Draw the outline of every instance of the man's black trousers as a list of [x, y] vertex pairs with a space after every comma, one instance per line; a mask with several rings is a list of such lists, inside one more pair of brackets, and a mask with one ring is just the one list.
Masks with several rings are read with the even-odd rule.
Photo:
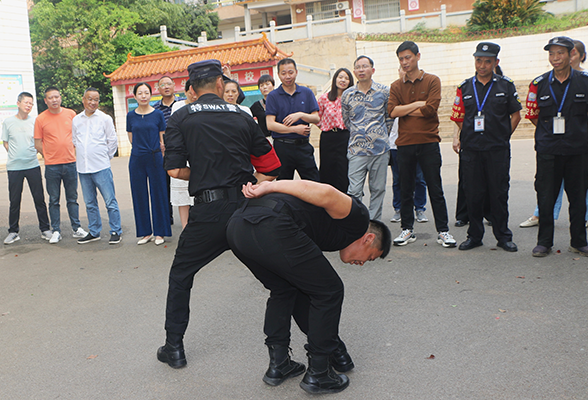
[[[270, 292], [266, 310], [264, 330], [267, 345], [279, 345], [288, 346], [290, 342], [290, 328], [292, 315], [304, 332], [305, 321], [308, 321], [308, 344], [307, 349], [311, 354], [322, 355], [330, 355], [339, 346], [338, 329], [344, 292], [342, 281], [316, 244], [303, 232], [290, 215], [273, 211], [262, 207], [250, 207], [245, 210], [236, 212], [229, 222], [227, 229], [228, 241], [234, 253], [251, 271]], [[248, 213], [253, 208], [259, 208], [255, 213]]]
[[165, 328], [168, 333], [183, 335], [186, 330], [189, 320], [189, 312], [190, 294], [194, 279], [194, 275], [202, 268], [229, 248], [226, 238], [226, 224], [229, 218], [242, 202], [244, 198], [239, 188], [228, 189], [229, 198], [207, 203], [196, 204], [190, 208], [189, 221], [179, 238], [174, 260], [171, 267], [169, 278], [169, 285], [167, 299]]
[[[460, 158], [467, 208], [470, 223], [467, 236], [476, 242], [481, 242], [484, 235], [483, 219], [485, 215], [492, 223], [492, 230], [497, 241], [501, 243], [512, 241], [512, 233], [508, 227], [508, 200], [510, 173], [510, 148], [485, 151], [474, 151], [462, 149]], [[489, 204], [489, 213], [485, 212], [485, 203]]]
[[558, 155], [536, 154], [537, 171], [535, 178], [535, 188], [537, 195], [537, 202], [539, 209], [539, 219], [538, 244], [549, 248], [553, 246], [554, 230], [554, 223], [553, 212], [555, 201], [558, 195], [563, 179], [564, 187], [569, 203], [569, 211], [571, 246], [577, 249], [587, 245], [585, 224], [586, 204], [586, 155]]
[[40, 166], [25, 170], [7, 171], [8, 176], [10, 208], [9, 209], [9, 232], [19, 233], [19, 223], [22, 194], [25, 177], [27, 181], [33, 198], [39, 224], [39, 228], [42, 232], [50, 229], [47, 207], [45, 201]]
[[281, 164], [278, 180], [283, 179], [287, 179], [292, 180], [294, 176], [294, 170], [298, 171], [300, 178], [320, 182], [319, 172], [314, 157], [314, 147], [307, 141], [301, 139], [299, 144], [281, 142], [280, 139], [274, 139], [274, 148], [277, 155], [280, 160]]
[[400, 179], [401, 195], [401, 225], [402, 229], [413, 229], [414, 221], [414, 198], [416, 167], [417, 161], [421, 167], [427, 186], [430, 201], [434, 216], [436, 228], [438, 232], [444, 232], [448, 231], [448, 218], [447, 209], [442, 186], [441, 173], [441, 165], [442, 163], [439, 142], [401, 146], [398, 146], [397, 155]]

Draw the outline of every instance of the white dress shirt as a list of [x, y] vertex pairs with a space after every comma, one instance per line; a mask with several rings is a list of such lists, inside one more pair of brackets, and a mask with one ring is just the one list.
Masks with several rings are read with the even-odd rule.
[[110, 167], [110, 160], [114, 155], [117, 149], [117, 134], [111, 117], [100, 110], [96, 110], [92, 115], [87, 116], [85, 110], [75, 116], [72, 122], [72, 137], [73, 143], [76, 148], [77, 166], [78, 173], [93, 173], [101, 171]]

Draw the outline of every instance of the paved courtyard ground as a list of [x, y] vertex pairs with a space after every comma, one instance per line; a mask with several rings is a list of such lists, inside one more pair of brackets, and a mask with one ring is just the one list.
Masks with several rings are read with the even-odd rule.
[[[192, 293], [192, 319], [185, 338], [188, 367], [177, 371], [157, 361], [154, 352], [165, 341], [163, 328], [167, 277], [181, 228], [176, 224], [165, 246], [136, 245], [126, 158], [115, 158], [112, 163], [124, 232], [122, 244], [108, 245], [106, 211], [102, 208], [104, 229], [101, 241], [79, 246], [71, 236], [65, 206], [62, 200], [62, 241], [52, 246], [40, 238], [32, 201], [25, 187], [19, 243], [0, 246], [0, 399], [78, 400], [149, 399], [256, 400], [312, 398], [298, 387], [299, 377], [271, 388], [260, 381], [268, 362], [262, 327], [267, 291], [229, 251], [197, 274]], [[342, 264], [335, 253], [328, 255], [347, 287], [340, 333], [356, 363], [349, 388], [340, 394], [324, 396], [343, 400], [422, 399], [588, 399], [588, 259], [568, 252], [569, 237], [566, 200], [556, 228], [554, 254], [542, 259], [530, 257], [538, 234], [536, 228], [521, 229], [517, 225], [531, 214], [536, 203], [533, 187], [535, 156], [532, 140], [513, 141], [509, 223], [520, 252], [510, 254], [497, 247], [491, 232], [487, 230], [483, 247], [465, 252], [438, 246], [431, 209], [426, 212], [431, 222], [416, 225], [417, 242], [392, 250], [387, 258], [356, 267]], [[457, 177], [457, 159], [449, 143], [443, 143], [443, 177], [452, 233], [460, 243], [466, 238], [466, 228], [453, 228]], [[7, 174], [0, 171], [0, 226], [3, 240], [8, 224]], [[306, 362], [303, 336], [294, 328], [292, 344], [294, 359]], [[392, 215], [390, 177], [383, 216], [396, 237], [401, 226], [388, 222]], [[88, 225], [80, 189], [80, 213], [83, 227]]]

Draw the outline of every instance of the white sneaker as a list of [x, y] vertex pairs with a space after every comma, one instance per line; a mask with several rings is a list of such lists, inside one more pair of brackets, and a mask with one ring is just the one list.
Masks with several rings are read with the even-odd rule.
[[394, 216], [390, 219], [390, 222], [392, 222], [396, 223], [401, 221], [401, 219], [400, 210], [395, 210]]
[[53, 232], [50, 230], [45, 230], [47, 231], [43, 231], [41, 237], [42, 238], [48, 241], [51, 239]]
[[8, 236], [5, 238], [4, 243], [5, 244], [11, 244], [21, 239], [17, 232], [9, 232]]
[[409, 229], [404, 229], [398, 237], [394, 239], [393, 244], [396, 246], [403, 246], [409, 243], [416, 241], [416, 237], [413, 232], [413, 231]]
[[62, 237], [59, 231], [54, 231], [49, 241], [50, 244], [54, 244], [59, 242], [60, 241]]
[[449, 232], [439, 232], [437, 242], [443, 246], [444, 247], [456, 247], [456, 243], [457, 244], [455, 240]]
[[83, 228], [79, 227], [76, 232], [75, 230], [73, 233], [73, 237], [76, 238], [84, 238], [89, 234]]
[[417, 210], [416, 213], [416, 221], [419, 223], [424, 223], [428, 222], [428, 219], [425, 214], [424, 210]]

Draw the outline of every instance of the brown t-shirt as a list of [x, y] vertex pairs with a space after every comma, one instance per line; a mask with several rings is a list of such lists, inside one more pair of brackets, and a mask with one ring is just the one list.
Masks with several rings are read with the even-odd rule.
[[397, 80], [391, 84], [387, 111], [389, 115], [396, 106], [409, 104], [418, 101], [426, 101], [426, 105], [419, 109], [423, 115], [422, 117], [412, 116], [407, 115], [403, 117], [399, 117], [398, 139], [396, 141], [396, 146], [401, 146], [437, 142], [441, 141], [439, 134], [439, 120], [437, 112], [441, 99], [441, 84], [440, 80], [437, 76], [426, 73], [421, 70], [420, 76], [412, 82], [405, 78]]

